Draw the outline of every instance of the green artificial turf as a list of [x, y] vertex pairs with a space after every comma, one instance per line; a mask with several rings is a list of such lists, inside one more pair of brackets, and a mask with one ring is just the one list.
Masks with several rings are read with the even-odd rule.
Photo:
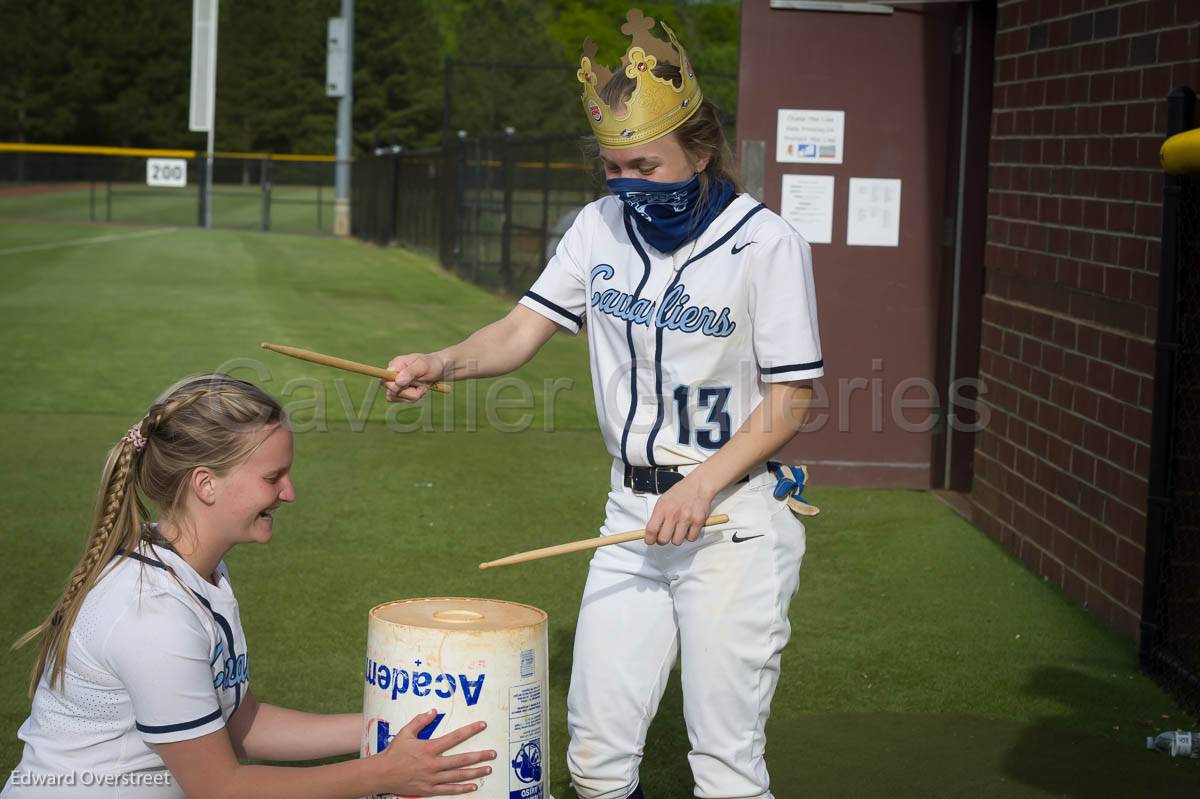
[[[512, 302], [464, 284], [417, 256], [349, 241], [270, 234], [0, 222], [0, 437], [0, 641], [9, 641], [43, 617], [82, 547], [103, 455], [161, 389], [187, 373], [224, 367], [257, 379], [291, 408], [296, 428], [296, 503], [279, 512], [270, 545], [235, 549], [228, 557], [251, 650], [254, 691], [261, 700], [319, 711], [360, 708], [367, 610], [384, 600], [435, 595], [496, 597], [535, 604], [550, 613], [551, 750], [547, 760], [557, 798], [571, 797], [564, 766], [565, 704], [574, 623], [588, 557], [574, 556], [480, 573], [479, 561], [593, 533], [601, 519], [609, 462], [596, 428], [584, 338], [555, 337], [515, 381], [484, 381], [391, 416], [373, 380], [328, 371], [257, 349], [265, 339], [383, 365], [394, 354], [443, 346], [506, 312]], [[840, 796], [1012, 797], [1195, 796], [1200, 764], [1143, 751], [1146, 734], [1193, 723], [1135, 667], [1135, 646], [1070, 603], [928, 493], [822, 487], [817, 472], [809, 496], [823, 511], [808, 523], [808, 545], [769, 731], [768, 754], [778, 798]], [[691, 796], [681, 698], [676, 678], [649, 733], [642, 782], [653, 799]], [[29, 711], [24, 689], [31, 651], [0, 654], [0, 772], [20, 759], [16, 730]], [[523, 406], [488, 412], [488, 393]]]

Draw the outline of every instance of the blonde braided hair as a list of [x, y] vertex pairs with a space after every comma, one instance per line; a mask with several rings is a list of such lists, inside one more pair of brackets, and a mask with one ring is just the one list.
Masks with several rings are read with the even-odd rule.
[[13, 646], [20, 647], [42, 636], [29, 687], [31, 697], [48, 667], [50, 687], [62, 687], [69, 635], [89, 591], [101, 580], [110, 564], [115, 565], [137, 549], [146, 535], [143, 524], [151, 518], [141, 496], [155, 504], [164, 517], [182, 517], [191, 471], [203, 465], [221, 474], [246, 459], [262, 440], [247, 434], [284, 421], [282, 406], [257, 386], [220, 373], [189, 376], [167, 390], [151, 407], [143, 419], [109, 451], [102, 474], [90, 534], [80, 560], [71, 573], [66, 588], [44, 621], [20, 637]]

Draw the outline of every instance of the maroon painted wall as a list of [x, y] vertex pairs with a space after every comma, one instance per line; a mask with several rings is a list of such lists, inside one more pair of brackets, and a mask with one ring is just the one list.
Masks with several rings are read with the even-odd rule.
[[[935, 442], [931, 430], [913, 431], [931, 412], [931, 408], [895, 411], [894, 401], [928, 399], [930, 393], [911, 384], [915, 379], [933, 387], [937, 376], [943, 225], [949, 142], [951, 80], [953, 21], [960, 10], [942, 3], [910, 8], [886, 16], [771, 9], [767, 0], [743, 3], [737, 138], [765, 142], [764, 203], [779, 212], [783, 174], [833, 175], [835, 179], [832, 244], [812, 244], [826, 374], [821, 383], [829, 404], [812, 410], [813, 428], [799, 436], [786, 452], [795, 460], [810, 463], [815, 481], [839, 484], [929, 488]], [[777, 112], [780, 108], [845, 111], [844, 163], [838, 165], [775, 162]], [[849, 179], [853, 177], [902, 179], [899, 248], [846, 246]]]

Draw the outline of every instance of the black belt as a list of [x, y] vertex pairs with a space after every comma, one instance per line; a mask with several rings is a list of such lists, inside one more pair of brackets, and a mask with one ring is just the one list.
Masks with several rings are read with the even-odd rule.
[[[624, 486], [638, 493], [645, 493], [658, 495], [664, 493], [685, 478], [678, 470], [678, 467], [670, 466], [643, 467], [625, 464], [624, 471]], [[748, 483], [750, 475], [746, 474], [734, 484]]]

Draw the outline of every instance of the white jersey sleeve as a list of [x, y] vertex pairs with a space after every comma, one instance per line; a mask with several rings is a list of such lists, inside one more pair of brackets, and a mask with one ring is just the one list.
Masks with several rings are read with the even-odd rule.
[[749, 297], [749, 309], [753, 327], [753, 347], [763, 381], [775, 382], [804, 380], [823, 376], [823, 362], [820, 344], [810, 245], [799, 235], [793, 233], [764, 244], [753, 256]]
[[574, 336], [582, 328], [587, 302], [587, 273], [588, 237], [587, 232], [593, 213], [590, 204], [581, 211], [558, 244], [554, 255], [532, 287], [518, 302], [546, 317]]
[[175, 742], [199, 737], [225, 726], [220, 704], [215, 688], [212, 665], [214, 645], [209, 633], [193, 608], [187, 606], [184, 599], [170, 594], [154, 592], [132, 603], [113, 627], [105, 646], [103, 656], [108, 666], [121, 681], [130, 697], [137, 731], [148, 744]]

